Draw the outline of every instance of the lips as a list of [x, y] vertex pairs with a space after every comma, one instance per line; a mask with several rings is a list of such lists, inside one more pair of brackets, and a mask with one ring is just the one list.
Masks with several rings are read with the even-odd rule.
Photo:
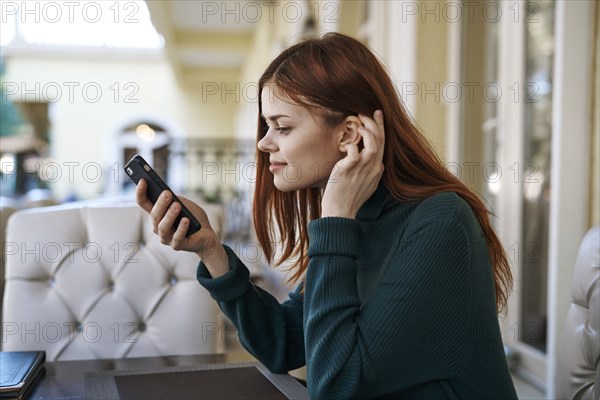
[[271, 161], [270, 163], [269, 170], [272, 172], [274, 172], [283, 168], [287, 163], [275, 161]]

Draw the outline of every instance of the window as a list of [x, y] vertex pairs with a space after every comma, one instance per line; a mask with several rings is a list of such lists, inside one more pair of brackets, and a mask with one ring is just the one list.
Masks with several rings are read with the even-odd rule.
[[524, 154], [523, 165], [518, 169], [522, 176], [522, 186], [523, 218], [521, 222], [521, 238], [520, 247], [509, 249], [517, 253], [522, 265], [520, 278], [522, 282], [521, 297], [520, 340], [546, 353], [547, 337], [548, 235], [549, 231], [551, 148], [552, 118], [552, 83], [555, 40], [554, 35], [554, 2], [550, 1], [534, 2], [528, 1], [523, 9], [529, 13], [525, 23], [525, 83], [522, 88], [523, 92], [524, 124]]

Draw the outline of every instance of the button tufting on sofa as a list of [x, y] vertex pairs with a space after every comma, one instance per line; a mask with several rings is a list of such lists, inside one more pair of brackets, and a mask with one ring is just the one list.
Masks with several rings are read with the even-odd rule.
[[[196, 282], [195, 273], [199, 260], [195, 254], [175, 251], [159, 242], [157, 236], [153, 234], [149, 216], [135, 204], [106, 205], [72, 204], [15, 212], [8, 221], [6, 240], [10, 245], [6, 258], [6, 278], [3, 319], [2, 350], [9, 351], [38, 349], [46, 350], [49, 361], [57, 360], [213, 353], [223, 351], [219, 333], [205, 332], [207, 326], [220, 326], [222, 316], [208, 293]], [[216, 227], [220, 226], [221, 215], [216, 215]]]

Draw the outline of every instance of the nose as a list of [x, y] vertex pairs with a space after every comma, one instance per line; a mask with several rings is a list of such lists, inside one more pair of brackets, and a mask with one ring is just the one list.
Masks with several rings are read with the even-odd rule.
[[268, 133], [261, 139], [259, 141], [257, 145], [258, 149], [263, 152], [271, 153], [275, 151], [276, 151], [277, 147], [275, 143], [273, 141], [271, 137], [270, 132], [266, 132]]

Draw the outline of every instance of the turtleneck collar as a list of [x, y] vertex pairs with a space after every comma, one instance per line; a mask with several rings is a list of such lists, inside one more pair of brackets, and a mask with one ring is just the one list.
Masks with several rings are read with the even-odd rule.
[[385, 208], [394, 202], [394, 200], [391, 194], [382, 181], [380, 181], [377, 188], [370, 198], [367, 200], [359, 210], [356, 217], [357, 220], [375, 220], [381, 215]]

